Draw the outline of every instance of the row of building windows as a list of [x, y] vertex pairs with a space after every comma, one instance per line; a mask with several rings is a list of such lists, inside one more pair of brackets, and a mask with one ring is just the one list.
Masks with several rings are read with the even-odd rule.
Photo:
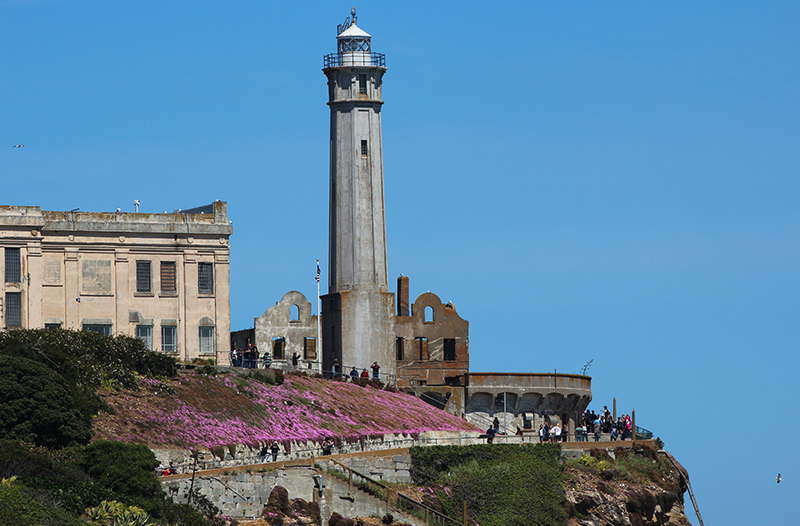
[[[161, 351], [165, 353], [178, 353], [177, 338], [177, 326], [173, 325], [161, 325]], [[206, 326], [200, 326], [198, 329], [199, 345], [199, 354], [215, 354], [214, 331], [214, 327]], [[137, 325], [136, 330], [136, 337], [142, 340], [148, 350], [153, 350], [153, 326], [149, 325]], [[84, 325], [84, 330], [94, 330], [110, 335], [111, 327], [107, 325], [101, 326], [92, 326]]]
[[[176, 293], [177, 289], [176, 284], [176, 263], [173, 261], [162, 261], [160, 264], [160, 292], [168, 294]], [[151, 261], [141, 260], [136, 261], [136, 289], [137, 293], [152, 293], [152, 282]], [[214, 294], [214, 272], [213, 263], [200, 262], [198, 265], [198, 294], [209, 295]]]
[[[424, 337], [416, 337], [414, 349], [417, 360], [423, 361], [429, 359], [428, 350], [428, 339]], [[456, 361], [456, 340], [453, 338], [444, 338], [443, 343], [444, 361]], [[400, 361], [406, 360], [405, 353], [405, 338], [396, 337], [396, 359]]]
[[[22, 273], [20, 249], [7, 247], [4, 251], [5, 263], [5, 283], [17, 283], [21, 282]], [[176, 279], [176, 261], [161, 261], [160, 266], [160, 292], [169, 294], [177, 292]], [[214, 272], [213, 263], [202, 262], [198, 264], [198, 294], [214, 295]], [[152, 293], [152, 282], [151, 261], [141, 261], [136, 261], [136, 292], [141, 293]]]

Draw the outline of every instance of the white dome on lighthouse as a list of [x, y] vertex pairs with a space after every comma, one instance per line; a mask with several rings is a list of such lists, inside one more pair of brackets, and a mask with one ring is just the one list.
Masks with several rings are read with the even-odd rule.
[[337, 39], [350, 38], [365, 38], [369, 39], [371, 36], [360, 28], [353, 22], [348, 28], [338, 35]]

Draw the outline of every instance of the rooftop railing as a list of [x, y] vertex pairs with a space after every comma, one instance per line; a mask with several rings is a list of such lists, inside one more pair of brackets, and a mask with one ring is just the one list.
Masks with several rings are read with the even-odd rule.
[[372, 66], [385, 67], [385, 55], [380, 53], [369, 52], [353, 52], [351, 53], [337, 53], [329, 54], [324, 56], [324, 68], [344, 66]]

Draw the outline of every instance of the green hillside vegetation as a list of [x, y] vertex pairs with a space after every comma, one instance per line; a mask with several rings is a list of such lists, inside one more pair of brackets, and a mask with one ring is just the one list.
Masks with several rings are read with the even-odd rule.
[[92, 437], [92, 417], [108, 408], [97, 393], [99, 388], [122, 389], [139, 389], [137, 375], [173, 376], [177, 365], [173, 358], [147, 350], [141, 340], [125, 336], [110, 337], [87, 331], [55, 330], [17, 330], [0, 333], [0, 439], [20, 440], [51, 448], [57, 448], [88, 443]]
[[493, 444], [489, 445], [417, 447], [411, 449], [412, 465], [411, 475], [416, 485], [420, 485], [427, 505], [450, 517], [462, 516], [463, 502], [466, 501], [469, 518], [483, 526], [564, 526], [567, 521], [569, 507], [565, 496], [563, 484], [563, 470], [560, 460], [560, 446], [556, 444], [518, 445]]
[[[105, 525], [110, 515], [101, 513], [104, 509], [129, 518], [132, 522], [120, 521], [113, 523], [122, 526], [134, 525], [213, 526], [223, 523], [216, 517], [219, 512], [200, 497], [206, 516], [189, 506], [174, 503], [162, 490], [154, 468], [159, 464], [152, 452], [146, 446], [119, 442], [99, 441], [86, 446], [75, 446], [53, 451], [14, 441], [0, 441], [0, 526], [40, 526]], [[89, 523], [89, 516], [97, 520]]]
[[[596, 497], [597, 491], [610, 497], [627, 513], [633, 524], [647, 524], [658, 509], [662, 519], [677, 502], [682, 505], [684, 488], [669, 461], [660, 457], [655, 450], [642, 446], [633, 451], [625, 447], [616, 448], [611, 456], [606, 450], [592, 449], [578, 459], [563, 459], [560, 444], [489, 444], [466, 446], [442, 446], [411, 449], [412, 464], [411, 475], [425, 504], [452, 518], [461, 518], [465, 501], [471, 523], [483, 526], [563, 526], [600, 509], [603, 498]], [[578, 496], [573, 505], [567, 498], [567, 490]]]

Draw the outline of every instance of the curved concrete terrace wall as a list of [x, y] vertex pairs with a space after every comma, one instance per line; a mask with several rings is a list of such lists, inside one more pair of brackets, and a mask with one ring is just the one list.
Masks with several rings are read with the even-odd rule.
[[[523, 413], [531, 413], [540, 416], [534, 420], [534, 426], [547, 420], [570, 423], [570, 431], [574, 431], [574, 424], [591, 401], [591, 377], [580, 375], [549, 373], [476, 373], [471, 372], [466, 375], [466, 408], [469, 420], [473, 421], [469, 416], [480, 414], [479, 420], [503, 411], [514, 416], [513, 426], [525, 427]], [[505, 409], [502, 401], [505, 393]]]

